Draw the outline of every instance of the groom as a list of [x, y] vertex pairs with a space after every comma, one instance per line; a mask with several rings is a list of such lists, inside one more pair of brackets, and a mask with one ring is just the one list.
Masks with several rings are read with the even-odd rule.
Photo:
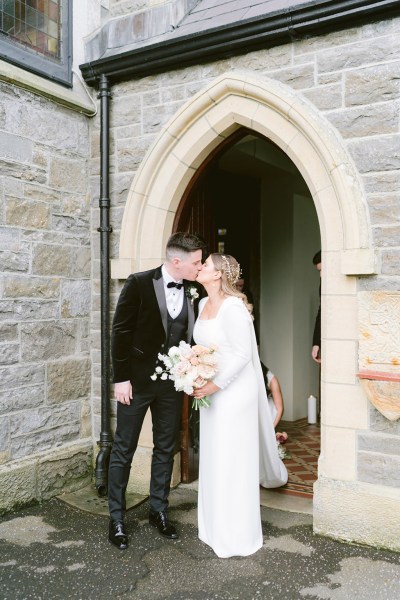
[[111, 347], [117, 409], [117, 425], [110, 459], [109, 476], [109, 540], [120, 549], [125, 549], [129, 544], [124, 522], [126, 506], [125, 496], [132, 461], [137, 445], [145, 414], [150, 406], [153, 425], [153, 446], [150, 488], [150, 504], [149, 521], [165, 537], [175, 540], [178, 536], [175, 528], [168, 520], [167, 511], [174, 452], [180, 427], [183, 393], [175, 391], [172, 380], [150, 379], [158, 363], [158, 353], [168, 353], [169, 348], [184, 340], [190, 343], [195, 319], [194, 302], [198, 295], [194, 281], [202, 267], [202, 251], [205, 244], [198, 236], [186, 233], [175, 233], [169, 238], [166, 248], [166, 259], [163, 265], [155, 269], [130, 275], [127, 280], [119, 298], [113, 323]]

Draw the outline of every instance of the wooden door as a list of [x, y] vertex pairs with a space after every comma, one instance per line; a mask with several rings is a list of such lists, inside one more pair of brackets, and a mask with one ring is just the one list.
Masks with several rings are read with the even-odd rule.
[[[203, 237], [207, 245], [204, 259], [209, 253], [220, 251], [231, 254], [239, 260], [247, 280], [250, 280], [257, 314], [257, 307], [259, 296], [260, 224], [260, 183], [258, 179], [221, 170], [216, 156], [202, 172], [195, 183], [185, 195], [177, 212], [173, 230], [195, 233]], [[191, 409], [191, 398], [185, 395], [183, 408], [181, 442], [181, 476], [184, 483], [198, 478], [198, 454], [199, 412]]]

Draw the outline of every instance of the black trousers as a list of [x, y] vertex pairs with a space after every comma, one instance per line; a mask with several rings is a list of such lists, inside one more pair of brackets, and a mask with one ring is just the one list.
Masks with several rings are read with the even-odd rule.
[[124, 520], [126, 508], [126, 500], [125, 495], [130, 473], [132, 460], [138, 444], [139, 437], [146, 412], [149, 406], [152, 414], [153, 434], [153, 449], [151, 469], [150, 494], [150, 508], [156, 512], [167, 509], [173, 463], [173, 459], [180, 428], [183, 397], [183, 392], [176, 392], [171, 381], [150, 382], [146, 389], [140, 392], [134, 392], [130, 406], [117, 403], [117, 425], [110, 459], [108, 492], [110, 517], [114, 520]]

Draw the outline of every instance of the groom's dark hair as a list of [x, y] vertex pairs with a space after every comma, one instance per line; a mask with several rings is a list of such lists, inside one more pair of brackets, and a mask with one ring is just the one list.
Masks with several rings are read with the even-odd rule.
[[193, 252], [197, 250], [203, 250], [205, 246], [205, 242], [199, 235], [183, 232], [178, 232], [171, 235], [167, 243], [166, 248], [166, 252], [167, 258], [171, 257], [174, 252], [178, 252], [179, 253], [183, 252], [188, 253]]

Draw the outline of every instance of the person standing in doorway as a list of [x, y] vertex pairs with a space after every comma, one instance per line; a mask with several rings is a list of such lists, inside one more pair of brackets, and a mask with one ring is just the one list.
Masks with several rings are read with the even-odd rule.
[[124, 521], [126, 506], [125, 496], [132, 462], [147, 409], [151, 410], [153, 426], [153, 449], [151, 470], [149, 522], [164, 536], [175, 540], [178, 536], [175, 528], [168, 519], [167, 512], [174, 453], [180, 427], [183, 393], [176, 391], [172, 380], [150, 379], [158, 363], [158, 353], [166, 354], [171, 346], [178, 345], [181, 340], [191, 342], [199, 295], [197, 284], [193, 283], [202, 267], [202, 250], [205, 243], [198, 236], [186, 233], [175, 233], [169, 238], [166, 248], [166, 259], [163, 265], [155, 269], [130, 275], [125, 284], [118, 301], [113, 322], [111, 347], [115, 396], [117, 403], [117, 425], [109, 464], [109, 541], [120, 549], [124, 549], [129, 545]]
[[[319, 297], [320, 299], [318, 312], [316, 317], [313, 335], [313, 343], [311, 355], [314, 361], [320, 364], [321, 362], [321, 282], [320, 280], [319, 289]], [[322, 270], [321, 251], [318, 251], [313, 258], [313, 263], [318, 271], [321, 278]]]

